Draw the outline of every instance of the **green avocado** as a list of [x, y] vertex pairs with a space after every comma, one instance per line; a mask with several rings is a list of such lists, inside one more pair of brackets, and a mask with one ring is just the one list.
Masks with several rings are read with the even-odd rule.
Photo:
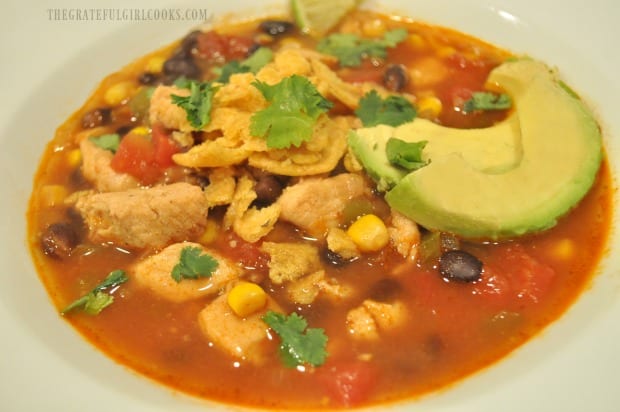
[[[503, 63], [491, 72], [487, 82], [511, 95], [514, 109], [507, 119], [491, 127], [483, 129], [457, 129], [444, 127], [420, 118], [396, 128], [381, 126], [353, 131], [349, 137], [350, 148], [380, 189], [386, 191], [385, 197], [390, 206], [427, 228], [455, 233], [464, 237], [495, 239], [515, 236], [547, 229], [579, 202], [593, 184], [602, 159], [602, 141], [599, 127], [592, 114], [578, 98], [557, 80], [556, 75], [546, 65], [533, 60], [523, 59]], [[385, 143], [391, 136], [407, 141], [429, 141], [423, 151], [423, 157], [429, 164], [411, 172], [390, 164], [385, 153]]]

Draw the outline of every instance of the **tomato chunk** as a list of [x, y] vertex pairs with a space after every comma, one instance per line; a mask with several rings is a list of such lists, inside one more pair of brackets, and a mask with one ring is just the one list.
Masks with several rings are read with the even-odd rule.
[[329, 366], [326, 365], [322, 370], [323, 374], [321, 378], [329, 397], [337, 404], [349, 407], [360, 403], [368, 399], [377, 380], [376, 373], [368, 362], [355, 360], [336, 364]]
[[180, 150], [161, 126], [154, 125], [151, 136], [139, 134], [131, 132], [124, 136], [120, 143], [111, 163], [111, 167], [117, 172], [129, 174], [138, 179], [141, 183], [146, 185], [155, 183], [164, 174], [165, 169], [173, 165], [172, 155]]
[[260, 242], [250, 243], [242, 239], [234, 233], [229, 232], [226, 236], [221, 239], [221, 248], [223, 253], [241, 264], [247, 269], [268, 270], [269, 255], [260, 249]]
[[549, 266], [542, 263], [528, 253], [522, 245], [510, 245], [502, 247], [485, 262], [484, 276], [473, 286], [473, 293], [482, 297], [485, 301], [493, 306], [505, 309], [512, 309], [516, 310], [537, 303], [543, 299], [550, 289], [553, 280], [555, 276], [555, 270]]
[[199, 56], [209, 61], [225, 62], [231, 60], [239, 60], [247, 57], [248, 52], [253, 43], [253, 39], [247, 37], [227, 35], [221, 35], [213, 31], [203, 33], [198, 37], [197, 46]]

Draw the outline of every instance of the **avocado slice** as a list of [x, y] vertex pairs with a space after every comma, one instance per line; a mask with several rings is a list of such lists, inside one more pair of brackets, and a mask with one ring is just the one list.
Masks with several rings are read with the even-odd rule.
[[[592, 114], [578, 98], [566, 89], [547, 66], [534, 60], [522, 59], [503, 63], [491, 72], [487, 82], [507, 91], [514, 103], [514, 110], [506, 120], [487, 129], [458, 129], [442, 127], [422, 119], [394, 128], [382, 126], [354, 131], [349, 135], [349, 143], [352, 151], [381, 189], [387, 191], [385, 198], [391, 206], [428, 229], [447, 231], [469, 238], [504, 238], [547, 229], [579, 202], [594, 182], [602, 157], [602, 140], [599, 127]], [[428, 140], [423, 156], [431, 163], [411, 173], [389, 164], [385, 155], [385, 142], [390, 136], [410, 141]]]

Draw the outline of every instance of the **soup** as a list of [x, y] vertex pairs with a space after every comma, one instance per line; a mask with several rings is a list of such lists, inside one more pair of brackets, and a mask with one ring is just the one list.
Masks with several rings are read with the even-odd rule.
[[[416, 397], [447, 386], [501, 359], [557, 319], [588, 285], [604, 249], [611, 221], [611, 181], [596, 124], [574, 138], [592, 145], [574, 152], [587, 166], [568, 182], [554, 176], [558, 149], [544, 155], [551, 167], [533, 170], [529, 187], [539, 181], [558, 189], [542, 201], [558, 206], [540, 218], [527, 208], [543, 195], [512, 181], [509, 191], [487, 190], [485, 183], [534, 163], [528, 136], [528, 91], [519, 94], [487, 79], [516, 76], [507, 67], [524, 67], [537, 73], [541, 64], [445, 28], [360, 10], [349, 13], [331, 33], [319, 39], [302, 33], [287, 19], [264, 19], [219, 26], [204, 32], [191, 32], [179, 42], [145, 56], [106, 78], [81, 108], [60, 127], [45, 151], [36, 176], [28, 216], [31, 250], [41, 278], [61, 315], [108, 356], [163, 384], [195, 396], [231, 404], [267, 408], [321, 409], [383, 404]], [[442, 201], [419, 208], [431, 196], [413, 184], [420, 174], [446, 163], [455, 150], [471, 164], [479, 186], [471, 190], [468, 174], [443, 174], [432, 188]], [[530, 82], [560, 98], [560, 106], [591, 119], [574, 92], [544, 70]], [[449, 196], [458, 191], [461, 214], [454, 219]], [[518, 123], [522, 143], [504, 131]], [[494, 204], [499, 224], [482, 214]], [[489, 155], [481, 154], [500, 139], [507, 139]], [[514, 191], [528, 196], [509, 203]], [[561, 158], [573, 155], [569, 143]]]

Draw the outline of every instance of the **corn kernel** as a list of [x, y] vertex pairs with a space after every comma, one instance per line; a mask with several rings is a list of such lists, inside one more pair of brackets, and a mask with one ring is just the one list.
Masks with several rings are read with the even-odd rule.
[[364, 22], [362, 27], [362, 31], [365, 36], [372, 37], [380, 37], [384, 35], [387, 29], [384, 21], [380, 19], [374, 19], [370, 21]]
[[407, 42], [415, 49], [418, 50], [422, 50], [426, 49], [427, 45], [427, 44], [426, 40], [420, 35], [415, 33], [408, 36]]
[[53, 207], [62, 204], [68, 195], [68, 191], [64, 186], [55, 184], [51, 184], [43, 186], [40, 190], [41, 202], [44, 206], [49, 207]]
[[439, 116], [442, 110], [442, 103], [440, 99], [434, 96], [427, 96], [419, 99], [417, 103], [417, 108], [419, 113], [423, 116], [431, 119], [436, 118]]
[[436, 54], [438, 57], [445, 58], [449, 57], [455, 54], [457, 50], [452, 47], [448, 46], [441, 46], [443, 47], [439, 47], [436, 51]]
[[281, 46], [284, 46], [288, 48], [302, 48], [302, 44], [297, 40], [292, 38], [284, 38], [279, 42]]
[[235, 285], [228, 294], [227, 301], [229, 305], [235, 314], [241, 317], [245, 317], [258, 311], [266, 305], [267, 301], [267, 294], [260, 286], [254, 283], [242, 281]]
[[82, 158], [81, 150], [79, 149], [73, 149], [68, 152], [66, 156], [67, 162], [68, 163], [70, 167], [75, 168], [79, 166], [81, 164]]
[[163, 57], [159, 56], [154, 56], [148, 60], [145, 67], [145, 71], [151, 73], [157, 74], [162, 72], [163, 67], [165, 60]]
[[550, 250], [553, 256], [558, 259], [563, 260], [567, 260], [571, 258], [575, 252], [575, 246], [574, 242], [570, 239], [564, 238], [553, 245]]
[[130, 133], [136, 134], [144, 136], [148, 135], [150, 132], [148, 128], [144, 126], [138, 126], [131, 129]]
[[106, 90], [103, 97], [105, 104], [112, 106], [116, 106], [120, 104], [129, 98], [133, 91], [135, 86], [132, 81], [123, 81], [113, 85]]
[[215, 221], [208, 219], [205, 230], [201, 236], [198, 240], [199, 243], [206, 245], [213, 243], [216, 239], [219, 231], [219, 225]]
[[384, 223], [380, 218], [373, 214], [368, 214], [359, 218], [351, 225], [347, 231], [348, 235], [362, 252], [375, 252], [380, 250], [388, 244], [389, 240], [389, 233]]

